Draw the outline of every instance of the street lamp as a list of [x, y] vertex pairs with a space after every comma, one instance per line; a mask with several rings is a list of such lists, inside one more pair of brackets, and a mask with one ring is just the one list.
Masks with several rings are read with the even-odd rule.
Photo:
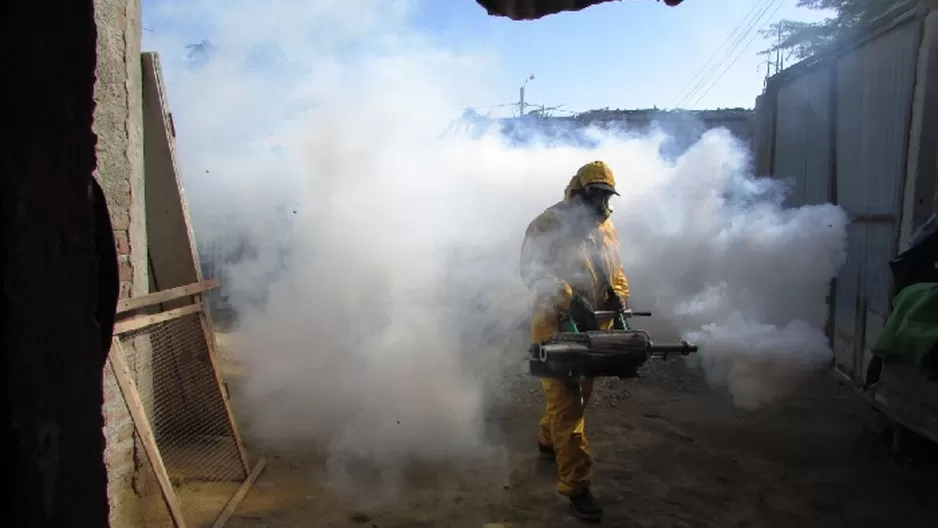
[[529, 74], [522, 85], [519, 90], [519, 117], [523, 117], [525, 114], [525, 89], [528, 82], [535, 79], [535, 77], [533, 74]]

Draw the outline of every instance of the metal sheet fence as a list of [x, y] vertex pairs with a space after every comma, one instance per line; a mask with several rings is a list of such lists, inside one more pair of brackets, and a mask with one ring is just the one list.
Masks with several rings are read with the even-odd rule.
[[760, 172], [793, 182], [788, 206], [833, 202], [842, 206], [850, 216], [847, 262], [833, 284], [829, 328], [837, 368], [857, 380], [862, 380], [869, 357], [868, 348], [888, 310], [891, 285], [888, 260], [895, 254], [900, 225], [902, 191], [906, 175], [911, 121], [915, 102], [916, 70], [922, 39], [923, 13], [917, 8], [899, 12], [841, 48], [806, 60], [771, 78], [760, 102], [761, 122], [772, 124], [757, 141]]

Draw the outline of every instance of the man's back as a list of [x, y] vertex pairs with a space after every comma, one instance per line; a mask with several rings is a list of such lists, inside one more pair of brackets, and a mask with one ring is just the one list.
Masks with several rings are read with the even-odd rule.
[[569, 284], [573, 289], [594, 303], [601, 303], [610, 279], [604, 275], [620, 266], [618, 254], [619, 246], [617, 234], [613, 223], [608, 219], [598, 224], [584, 222], [567, 201], [561, 201], [546, 209], [529, 224], [522, 249], [522, 277], [529, 286], [545, 274]]

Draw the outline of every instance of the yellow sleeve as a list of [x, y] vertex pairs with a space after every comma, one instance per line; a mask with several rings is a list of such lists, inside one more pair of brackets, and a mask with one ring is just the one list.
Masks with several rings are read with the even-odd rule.
[[630, 292], [629, 284], [621, 263], [621, 259], [619, 253], [620, 249], [618, 237], [613, 225], [610, 223], [605, 228], [607, 231], [606, 236], [611, 248], [614, 265], [612, 270], [610, 279], [612, 288], [616, 294], [625, 299], [628, 299]]
[[526, 286], [539, 297], [552, 297], [555, 305], [560, 309], [566, 309], [573, 296], [573, 291], [570, 285], [557, 277], [551, 272], [551, 237], [559, 233], [560, 219], [552, 211], [547, 211], [539, 216], [528, 226], [521, 249], [520, 268], [521, 277]]
[[612, 287], [616, 294], [625, 299], [628, 299], [630, 292], [628, 281], [620, 262], [613, 275], [612, 282]]

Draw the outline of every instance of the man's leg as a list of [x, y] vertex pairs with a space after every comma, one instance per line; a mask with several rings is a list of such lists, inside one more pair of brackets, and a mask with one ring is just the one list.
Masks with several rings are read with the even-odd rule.
[[538, 444], [538, 452], [541, 459], [555, 461], [556, 454], [553, 446], [553, 442], [551, 434], [551, 418], [549, 412], [549, 403], [545, 403], [545, 411], [541, 418], [539, 423]]
[[580, 384], [581, 391], [582, 405], [585, 408], [588, 404], [591, 398], [593, 392], [594, 386], [594, 379], [588, 379]]
[[589, 381], [582, 387], [578, 384], [573, 384], [551, 379], [542, 379], [541, 383], [547, 402], [546, 417], [549, 421], [550, 435], [556, 455], [558, 470], [557, 490], [560, 494], [569, 497], [577, 515], [583, 518], [593, 520], [601, 517], [602, 509], [589, 490], [593, 474], [593, 461], [585, 435], [584, 424], [584, 395], [589, 396], [593, 385]]

